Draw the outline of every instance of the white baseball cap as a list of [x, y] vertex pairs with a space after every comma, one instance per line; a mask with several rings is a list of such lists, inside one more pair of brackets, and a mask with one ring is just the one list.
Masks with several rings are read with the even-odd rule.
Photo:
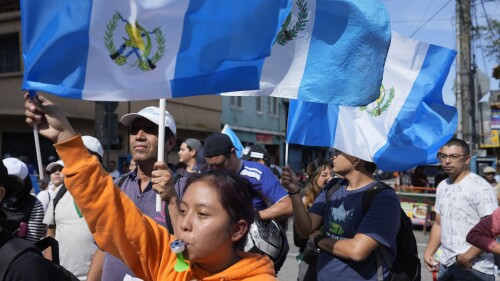
[[491, 167], [492, 166], [488, 166], [483, 169], [483, 173], [496, 173], [496, 172], [495, 168]]
[[20, 178], [22, 180], [26, 179], [26, 178], [28, 174], [28, 168], [26, 164], [20, 160], [16, 158], [5, 158], [4, 160], [3, 158], [3, 163], [7, 169], [9, 175], [16, 176]]
[[82, 140], [87, 149], [98, 154], [100, 157], [104, 157], [103, 154], [104, 154], [102, 146], [98, 139], [95, 139], [97, 138], [91, 136], [85, 135], [86, 136], [82, 136]]
[[52, 173], [54, 168], [57, 166], [61, 166], [64, 167], [64, 164], [62, 160], [57, 160], [59, 161], [53, 162], [47, 165], [46, 170], [47, 171], [50, 173]]
[[[159, 117], [160, 111], [158, 107], [153, 106], [149, 106], [141, 110], [137, 113], [132, 113], [126, 114], [122, 117], [120, 121], [123, 125], [130, 126], [135, 119], [139, 118], [145, 118], [159, 126]], [[175, 136], [176, 134], [176, 127], [174, 119], [168, 111], [165, 111], [165, 123], [164, 125], [170, 129]]]

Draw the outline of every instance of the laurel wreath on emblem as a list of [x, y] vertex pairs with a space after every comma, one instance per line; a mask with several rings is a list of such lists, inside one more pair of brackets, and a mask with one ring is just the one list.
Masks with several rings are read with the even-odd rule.
[[[366, 106], [359, 107], [360, 112], [361, 111], [365, 111], [370, 115], [373, 117], [377, 117], [379, 116], [389, 108], [395, 96], [395, 91], [394, 87], [392, 87], [388, 90], [389, 92], [387, 97], [387, 91], [383, 85], [381, 85], [380, 90], [380, 97], [375, 101]], [[368, 109], [369, 106], [372, 109]]]
[[291, 20], [292, 13], [290, 12], [282, 26], [281, 30], [277, 35], [274, 43], [278, 43], [280, 45], [284, 46], [290, 41], [297, 37], [298, 33], [304, 29], [308, 21], [309, 12], [307, 8], [307, 2], [304, 0], [297, 0], [296, 2], [299, 12], [297, 21], [291, 29], [287, 29], [288, 25], [290, 24]]
[[[104, 38], [104, 42], [106, 47], [110, 54], [113, 54], [117, 52], [117, 50], [114, 44], [114, 40], [113, 36], [116, 29], [121, 16], [117, 10], [107, 25]], [[160, 28], [156, 28], [152, 33], [156, 34], [155, 35], [155, 39], [157, 44], [157, 50], [151, 58], [151, 63], [155, 64], [160, 60], [161, 60], [164, 55], [166, 51], [166, 40]], [[150, 70], [149, 68], [145, 69], [145, 68], [139, 66], [139, 70], [140, 69], [144, 71]]]

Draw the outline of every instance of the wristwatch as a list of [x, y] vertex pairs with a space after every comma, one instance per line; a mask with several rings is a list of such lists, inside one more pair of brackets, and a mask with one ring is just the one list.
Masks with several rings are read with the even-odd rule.
[[318, 234], [314, 237], [313, 242], [316, 247], [316, 248], [320, 248], [319, 246], [319, 242], [325, 238], [327, 237], [324, 234], [320, 233]]

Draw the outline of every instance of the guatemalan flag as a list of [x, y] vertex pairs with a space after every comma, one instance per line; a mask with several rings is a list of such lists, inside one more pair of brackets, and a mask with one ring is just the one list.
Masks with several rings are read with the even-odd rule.
[[92, 100], [142, 100], [218, 93], [228, 91], [258, 89], [264, 58], [269, 56], [278, 31], [291, 9], [291, 0], [257, 0], [247, 1], [225, 0], [65, 0], [21, 0], [22, 31], [24, 64], [25, 66], [23, 89], [47, 92], [70, 98]]
[[223, 128], [221, 132], [229, 137], [235, 148], [237, 157], [240, 158], [243, 154], [244, 147], [234, 131], [226, 124]]
[[[442, 88], [456, 54], [456, 51], [406, 38], [393, 32], [391, 44], [385, 66], [384, 75], [379, 98], [367, 106], [359, 107], [348, 107], [299, 101], [290, 101], [287, 136], [287, 142], [312, 146], [334, 147], [346, 153], [377, 164], [381, 170], [396, 171], [406, 170], [418, 165], [437, 162], [436, 156], [438, 149], [452, 137], [456, 129], [458, 116], [456, 108], [443, 100]], [[355, 81], [356, 77], [350, 78]]]
[[222, 95], [258, 95], [279, 97], [350, 106], [366, 105], [378, 98], [379, 94], [377, 90], [382, 82], [384, 65], [391, 38], [391, 32], [388, 12], [379, 0], [294, 0], [292, 11], [284, 22], [273, 47], [272, 54], [264, 63], [259, 91], [225, 93]]

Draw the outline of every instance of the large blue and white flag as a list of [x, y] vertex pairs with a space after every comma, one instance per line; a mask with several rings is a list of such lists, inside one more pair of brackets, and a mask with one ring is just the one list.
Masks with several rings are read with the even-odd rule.
[[225, 93], [222, 95], [258, 95], [279, 97], [350, 106], [366, 105], [378, 98], [378, 90], [381, 84], [384, 65], [391, 38], [389, 15], [383, 4], [377, 0], [293, 0], [294, 4], [291, 13], [282, 26], [272, 50], [272, 54], [264, 63], [259, 91]]
[[21, 0], [22, 31], [24, 64], [24, 89], [46, 92], [69, 98], [92, 100], [141, 100], [209, 94], [228, 91], [258, 89], [263, 60], [269, 55], [278, 30], [291, 9], [291, 0], [259, 0], [245, 1], [223, 0], [94, 0], [78, 1], [56, 0]]
[[222, 134], [226, 134], [231, 140], [235, 148], [237, 157], [240, 158], [243, 154], [244, 147], [234, 131], [226, 124], [223, 128], [221, 132]]
[[456, 54], [456, 51], [406, 38], [393, 32], [391, 45], [388, 53], [380, 95], [376, 101], [364, 107], [351, 107], [295, 101], [290, 102], [287, 136], [287, 142], [312, 146], [334, 147], [346, 153], [377, 164], [383, 171], [401, 171], [423, 164], [437, 162], [436, 156], [438, 149], [452, 137], [456, 129], [458, 116], [456, 108], [443, 99], [442, 88]]

